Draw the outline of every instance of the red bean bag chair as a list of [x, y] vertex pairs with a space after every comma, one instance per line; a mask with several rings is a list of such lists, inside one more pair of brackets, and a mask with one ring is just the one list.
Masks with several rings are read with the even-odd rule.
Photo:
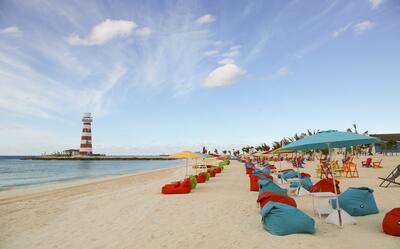
[[387, 234], [395, 236], [400, 236], [400, 208], [395, 208], [386, 214], [383, 220], [382, 227], [383, 227], [383, 231]]
[[215, 177], [216, 175], [216, 173], [214, 169], [209, 169], [208, 172], [210, 175], [210, 177]]
[[246, 174], [249, 174], [247, 175], [252, 174], [253, 168], [246, 168]]
[[197, 175], [196, 176], [197, 183], [205, 183], [206, 181], [206, 177], [207, 179], [206, 173], [202, 172], [204, 173], [200, 173]]
[[289, 205], [295, 207], [297, 207], [296, 201], [292, 198], [288, 196], [273, 192], [265, 192], [258, 196], [257, 202], [259, 203], [260, 207], [261, 208], [269, 202], [269, 201], [278, 202]]
[[250, 191], [259, 191], [259, 185], [258, 183], [259, 177], [255, 175], [251, 174], [249, 174], [250, 184]]
[[273, 181], [273, 177], [270, 175], [264, 172], [260, 171], [259, 173], [260, 173], [265, 177], [271, 180], [272, 181]]
[[[334, 180], [330, 178], [328, 179], [323, 179], [319, 181], [315, 184], [309, 189], [309, 192], [330, 192], [335, 193], [334, 188], [333, 181]], [[341, 183], [337, 180], [335, 180], [336, 184], [337, 195], [338, 194], [340, 194], [340, 190], [339, 183]]]
[[162, 194], [185, 194], [190, 193], [192, 188], [192, 184], [190, 178], [188, 178], [183, 181], [170, 184], [167, 184], [162, 187]]

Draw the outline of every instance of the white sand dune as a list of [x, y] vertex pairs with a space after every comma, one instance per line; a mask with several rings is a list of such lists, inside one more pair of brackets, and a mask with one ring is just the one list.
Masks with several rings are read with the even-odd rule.
[[[356, 218], [358, 224], [346, 226], [342, 229], [326, 223], [313, 215], [311, 196], [295, 197], [298, 207], [315, 219], [317, 232], [313, 235], [305, 235], [273, 236], [263, 229], [260, 220], [259, 209], [256, 204], [257, 192], [249, 192], [249, 180], [245, 174], [243, 165], [235, 162], [228, 166], [225, 171], [205, 184], [200, 184], [190, 195], [160, 195], [160, 188], [165, 183], [182, 178], [185, 171], [182, 167], [146, 173], [95, 180], [54, 185], [26, 190], [13, 190], [0, 193], [0, 248], [180, 248], [336, 248], [377, 248], [394, 249], [400, 248], [400, 238], [386, 235], [381, 231], [381, 223], [385, 213], [396, 207], [400, 207], [400, 187], [379, 188], [378, 176], [386, 176], [391, 169], [400, 162], [400, 156], [383, 157], [383, 169], [364, 169], [359, 167], [361, 178], [340, 180], [342, 192], [349, 186], [365, 186], [375, 189], [374, 194], [380, 210], [379, 214]], [[305, 171], [315, 176], [315, 163], [307, 163]]]

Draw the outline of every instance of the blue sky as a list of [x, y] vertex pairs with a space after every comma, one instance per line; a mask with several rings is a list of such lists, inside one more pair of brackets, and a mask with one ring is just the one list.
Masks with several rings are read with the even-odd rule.
[[93, 132], [94, 152], [113, 154], [135, 154], [168, 153], [183, 149], [197, 149], [203, 145], [228, 149], [250, 144], [268, 143], [310, 129], [345, 129], [356, 123], [360, 130], [375, 133], [399, 132], [398, 97], [400, 90], [400, 1], [392, 0], [246, 1], [86, 1], [2, 0], [0, 7], [0, 154], [34, 154], [79, 147], [82, 112], [89, 111], [94, 115]]

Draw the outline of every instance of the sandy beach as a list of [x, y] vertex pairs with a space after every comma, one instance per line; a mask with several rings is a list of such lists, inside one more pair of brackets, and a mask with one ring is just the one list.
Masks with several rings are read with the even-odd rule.
[[[375, 190], [374, 195], [380, 210], [379, 214], [356, 218], [358, 225], [347, 225], [342, 229], [327, 223], [313, 215], [311, 196], [295, 197], [299, 208], [314, 218], [316, 222], [316, 232], [313, 236], [300, 234], [281, 237], [271, 235], [263, 229], [260, 220], [259, 209], [256, 202], [258, 192], [249, 192], [249, 178], [245, 175], [243, 164], [233, 161], [222, 173], [205, 184], [201, 184], [189, 195], [160, 195], [160, 189], [163, 184], [184, 177], [185, 168], [181, 167], [137, 174], [53, 185], [29, 189], [4, 191], [0, 193], [0, 248], [182, 248], [336, 248], [380, 248], [391, 249], [399, 248], [400, 238], [386, 235], [381, 230], [381, 222], [386, 212], [400, 205], [400, 187], [379, 188], [378, 176], [386, 176], [400, 161], [400, 156], [384, 156], [382, 169], [359, 168], [360, 178], [350, 179], [342, 179], [340, 185], [343, 192], [350, 186], [366, 186]], [[307, 162], [304, 171], [312, 174], [312, 180], [316, 183], [315, 172], [316, 162]], [[363, 157], [355, 160], [359, 164]]]

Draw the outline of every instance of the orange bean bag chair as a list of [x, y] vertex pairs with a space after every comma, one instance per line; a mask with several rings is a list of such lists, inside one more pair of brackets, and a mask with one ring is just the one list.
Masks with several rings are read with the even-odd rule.
[[197, 175], [196, 176], [197, 183], [205, 183], [206, 181], [206, 177], [207, 179], [206, 173], [202, 172], [203, 173], [200, 173]]
[[382, 225], [384, 233], [395, 236], [400, 236], [400, 208], [395, 208], [386, 214], [383, 220]]
[[[335, 192], [334, 190], [333, 179], [329, 178], [331, 179], [323, 179], [319, 181], [315, 184], [309, 189], [309, 192], [330, 192], [334, 193]], [[338, 194], [340, 194], [340, 190], [339, 183], [341, 183], [337, 180], [335, 180], [336, 184], [337, 195]]]
[[250, 184], [250, 191], [259, 191], [259, 185], [258, 183], [259, 177], [253, 174], [249, 174]]
[[292, 198], [288, 196], [273, 192], [264, 192], [258, 196], [257, 202], [259, 203], [261, 209], [262, 208], [270, 201], [277, 202], [278, 202], [289, 205], [295, 207], [297, 207], [296, 201]]
[[185, 194], [190, 193], [192, 188], [192, 184], [190, 178], [188, 178], [183, 181], [170, 184], [167, 184], [162, 187], [162, 194]]

